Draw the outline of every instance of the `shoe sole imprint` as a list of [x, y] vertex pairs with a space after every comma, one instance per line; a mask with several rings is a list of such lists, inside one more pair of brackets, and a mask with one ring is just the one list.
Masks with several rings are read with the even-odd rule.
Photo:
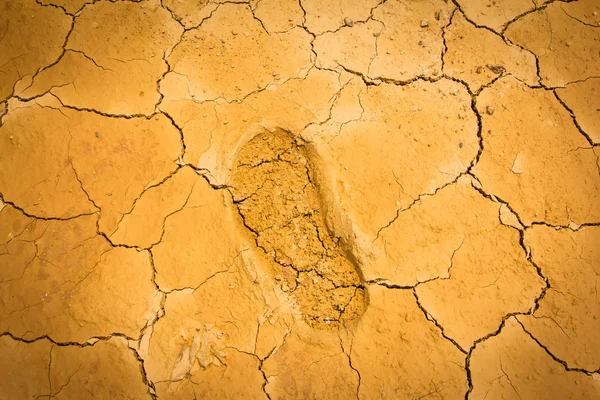
[[281, 274], [274, 276], [283, 291], [289, 291], [295, 296], [303, 318], [310, 326], [320, 329], [332, 329], [347, 321], [354, 320], [362, 315], [366, 307], [367, 298], [356, 265], [347, 258], [337, 239], [331, 236], [325, 223], [320, 193], [311, 173], [311, 163], [305, 147], [297, 143], [293, 136], [285, 131], [278, 129], [273, 132], [266, 131], [256, 136], [242, 147], [235, 162], [231, 183], [234, 200], [246, 227], [254, 233], [257, 245], [272, 257]]

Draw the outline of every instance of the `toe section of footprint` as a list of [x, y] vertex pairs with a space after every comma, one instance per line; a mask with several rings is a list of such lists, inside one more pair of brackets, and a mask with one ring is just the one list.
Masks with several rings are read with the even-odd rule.
[[304, 145], [284, 130], [278, 129], [272, 132], [264, 131], [249, 141], [239, 152], [231, 180], [234, 199], [244, 224], [255, 236], [257, 246], [275, 262], [276, 279], [284, 292], [290, 292], [294, 297], [305, 321], [315, 328], [334, 328], [341, 322], [356, 319], [364, 312], [366, 297], [356, 265], [349, 259], [347, 251], [329, 230], [325, 222], [324, 209], [318, 187], [314, 180], [310, 158]]

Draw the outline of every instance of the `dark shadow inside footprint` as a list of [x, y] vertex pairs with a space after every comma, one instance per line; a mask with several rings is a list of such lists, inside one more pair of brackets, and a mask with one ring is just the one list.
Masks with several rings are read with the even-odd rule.
[[307, 323], [316, 328], [324, 329], [337, 327], [341, 322], [354, 320], [362, 315], [366, 306], [367, 298], [357, 267], [347, 256], [339, 241], [330, 234], [325, 222], [322, 197], [311, 173], [312, 167], [306, 148], [298, 143], [289, 132], [278, 129], [273, 132], [265, 131], [251, 139], [239, 152], [233, 171], [231, 182], [233, 196], [245, 226], [254, 233], [257, 245], [273, 259], [280, 273], [275, 276], [284, 291], [292, 292]]

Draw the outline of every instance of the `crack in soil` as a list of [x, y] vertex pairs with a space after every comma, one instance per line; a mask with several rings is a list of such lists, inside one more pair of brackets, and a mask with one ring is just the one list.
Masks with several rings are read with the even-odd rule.
[[[485, 198], [505, 205], [515, 216], [524, 229], [513, 228], [519, 231], [519, 242], [529, 262], [544, 281], [545, 286], [534, 302], [535, 306], [527, 313], [518, 312], [506, 314], [496, 331], [476, 340], [470, 349], [464, 349], [454, 340], [446, 335], [443, 328], [421, 304], [415, 289], [422, 281], [413, 286], [400, 286], [387, 283], [382, 280], [370, 280], [366, 285], [376, 284], [390, 289], [411, 290], [418, 306], [428, 321], [432, 322], [441, 332], [442, 336], [465, 354], [465, 371], [468, 384], [468, 390], [465, 395], [466, 400], [473, 389], [473, 381], [470, 368], [471, 356], [478, 345], [500, 334], [508, 319], [514, 317], [530, 338], [567, 371], [576, 371], [590, 376], [600, 372], [568, 367], [567, 363], [553, 355], [548, 348], [528, 331], [517, 317], [521, 315], [534, 315], [548, 290], [553, 288], [548, 279], [542, 274], [542, 270], [532, 259], [531, 253], [524, 241], [525, 232], [534, 225], [542, 225], [563, 229], [573, 229], [568, 226], [554, 226], [541, 221], [533, 222], [530, 226], [526, 226], [515, 210], [508, 203], [497, 196], [485, 192], [482, 187], [472, 184], [473, 188]], [[147, 250], [150, 256], [150, 262], [153, 272], [152, 281], [158, 293], [162, 295], [159, 309], [153, 319], [149, 320], [141, 330], [138, 338], [133, 338], [121, 333], [112, 333], [107, 336], [94, 336], [84, 343], [74, 342], [58, 342], [46, 335], [40, 336], [33, 339], [25, 339], [17, 337], [8, 332], [0, 333], [0, 337], [6, 336], [14, 340], [28, 344], [43, 340], [47, 340], [52, 343], [48, 368], [48, 378], [50, 385], [50, 393], [53, 393], [50, 380], [50, 371], [52, 360], [52, 349], [56, 346], [68, 346], [85, 347], [92, 346], [99, 341], [107, 341], [114, 337], [119, 337], [138, 344], [147, 333], [151, 334], [153, 327], [165, 314], [164, 305], [169, 294], [176, 290], [197, 289], [209, 279], [228, 270], [218, 271], [195, 288], [184, 288], [166, 292], [161, 289], [156, 282], [157, 273], [151, 248], [162, 241], [167, 218], [183, 209], [187, 203], [164, 218], [160, 240], [146, 249], [135, 246], [113, 244], [107, 234], [99, 231], [98, 221], [102, 210], [94, 201], [86, 190], [71, 160], [69, 147], [69, 159], [70, 165], [81, 188], [91, 203], [96, 207], [97, 211], [64, 218], [42, 217], [29, 214], [17, 205], [7, 199], [0, 193], [0, 200], [14, 208], [29, 218], [51, 221], [66, 221], [85, 216], [98, 214], [96, 234], [104, 237], [112, 248], [121, 247], [132, 248], [138, 251]], [[400, 213], [409, 209], [424, 197], [435, 196], [438, 191], [457, 182], [462, 175], [468, 175], [477, 180], [472, 171], [473, 167], [478, 163], [484, 150], [484, 144], [482, 134], [482, 118], [476, 107], [478, 95], [486, 88], [490, 87], [499, 79], [508, 75], [503, 72], [498, 76], [475, 92], [471, 90], [466, 82], [443, 74], [435, 78], [419, 76], [403, 81], [380, 77], [371, 78], [364, 74], [339, 65], [342, 70], [361, 79], [366, 86], [378, 85], [383, 83], [404, 86], [417, 81], [436, 82], [442, 79], [454, 81], [464, 86], [471, 97], [471, 108], [477, 117], [479, 148], [477, 154], [467, 169], [459, 174], [453, 181], [435, 189], [432, 193], [421, 193], [410, 205], [398, 210], [394, 219], [378, 230], [375, 241], [379, 237], [380, 233], [395, 222]], [[273, 253], [273, 260], [284, 269], [289, 267], [295, 271], [295, 279], [301, 274], [314, 272], [318, 279], [333, 285], [335, 289], [354, 288], [354, 293], [345, 303], [338, 318], [329, 321], [343, 321], [343, 315], [353, 301], [358, 290], [364, 290], [365, 286], [361, 283], [347, 284], [340, 284], [326, 273], [313, 269], [308, 270], [297, 267], [293, 261], [285, 261], [277, 255], [282, 251], [281, 247], [268, 248], [260, 242], [260, 238], [268, 229], [256, 229], [254, 223], [247, 221], [250, 212], [242, 208], [247, 201], [254, 200], [253, 196], [265, 189], [261, 186], [249, 196], [234, 201], [238, 212], [245, 226], [254, 234], [257, 246], [267, 254]], [[526, 85], [531, 88], [539, 88], [552, 91], [556, 99], [569, 114], [578, 130], [593, 147], [597, 145], [578, 123], [575, 113], [560, 97], [554, 88], [545, 86], [540, 75], [540, 61], [538, 56], [531, 51], [508, 40], [504, 35], [510, 25], [529, 14], [544, 10], [552, 3], [569, 1], [553, 0], [520, 14], [504, 24], [500, 32], [476, 23], [467, 16], [457, 0], [452, 0], [455, 6], [448, 22], [441, 30], [443, 45], [441, 57], [443, 72], [444, 68], [444, 57], [448, 49], [445, 36], [446, 29], [451, 25], [456, 12], [460, 12], [467, 21], [475, 27], [485, 29], [499, 36], [508, 45], [517, 47], [534, 55], [536, 62], [536, 73], [540, 85]], [[156, 80], [156, 87], [159, 97], [152, 114], [112, 114], [89, 108], [66, 105], [58, 97], [53, 95], [64, 108], [79, 111], [87, 111], [110, 118], [142, 118], [149, 119], [161, 114], [166, 116], [179, 133], [182, 149], [180, 159], [182, 163], [186, 150], [183, 128], [179, 126], [173, 117], [160, 109], [164, 96], [160, 89], [160, 84], [167, 74], [174, 71], [167, 60], [168, 55], [175, 47], [181, 44], [185, 33], [200, 26], [204, 21], [208, 20], [221, 5], [234, 2], [226, 2], [218, 4], [215, 9], [196, 26], [186, 28], [180, 17], [161, 1], [160, 6], [168, 11], [173, 19], [183, 27], [183, 31], [177, 43], [163, 53], [162, 58], [168, 69]], [[81, 54], [100, 68], [106, 69], [81, 51], [66, 48], [77, 18], [87, 6], [97, 1], [93, 1], [83, 5], [80, 10], [73, 14], [69, 13], [64, 7], [52, 4], [44, 4], [40, 0], [36, 0], [40, 6], [57, 8], [72, 18], [71, 25], [62, 46], [62, 52], [54, 62], [39, 68], [31, 77], [31, 83], [26, 89], [30, 88], [38, 75], [43, 71], [57, 64], [63, 58], [67, 51], [73, 51]], [[297, 224], [296, 220], [308, 219], [316, 232], [316, 238], [324, 252], [319, 261], [326, 261], [332, 246], [330, 234], [318, 220], [311, 218], [320, 211], [316, 209], [306, 213], [297, 215], [278, 229], [286, 229]], [[301, 0], [297, 0], [303, 14], [301, 29], [311, 35], [311, 54], [312, 68], [337, 72], [340, 77], [340, 71], [316, 66], [318, 56], [314, 48], [314, 40], [325, 33], [335, 33], [346, 26], [342, 25], [335, 30], [316, 34], [312, 32], [305, 26], [307, 13]], [[152, 399], [156, 399], [154, 383], [148, 380], [143, 358], [135, 348], [130, 348], [134, 353], [138, 361], [142, 380], [148, 387], [148, 392]], [[134, 210], [139, 199], [150, 189], [158, 187], [167, 181], [186, 164], [180, 164], [178, 168], [159, 182], [146, 187], [133, 202], [129, 211], [122, 215], [120, 221]], [[188, 164], [200, 176], [207, 181], [214, 190], [227, 189], [235, 199], [237, 188], [224, 185], [213, 185], [205, 174], [209, 171]], [[262, 368], [263, 362], [274, 353], [276, 347], [262, 360], [252, 353], [248, 353], [259, 359], [259, 367], [264, 379], [262, 389], [267, 398], [271, 398], [266, 389], [268, 379]], [[340, 337], [340, 344], [351, 369], [358, 375], [357, 399], [361, 383], [361, 373], [352, 365], [351, 352], [346, 353]], [[12, 98], [24, 101], [31, 101], [50, 93], [51, 88], [47, 92], [28, 98], [22, 98], [15, 94], [15, 86], [13, 91], [3, 103]], [[242, 103], [251, 95], [269, 90], [268, 86], [248, 94], [241, 99], [234, 100], [228, 103]], [[369, 17], [363, 21], [353, 21], [357, 23], [365, 23], [374, 19], [373, 11], [387, 1], [383, 0], [371, 9]], [[276, 159], [253, 165], [253, 169], [268, 163], [290, 162], [282, 159], [279, 154]], [[254, 19], [258, 21], [266, 33], [270, 35], [261, 19], [257, 17], [249, 4], [245, 4], [251, 11]], [[306, 194], [306, 186], [313, 181], [306, 165], [306, 175], [309, 182], [302, 188], [302, 195]], [[294, 77], [276, 85], [281, 85], [289, 80], [304, 80], [308, 74], [308, 70], [304, 77]], [[70, 377], [66, 384], [61, 386], [56, 393], [47, 396], [51, 397], [57, 394], [70, 382]], [[600, 223], [585, 223], [579, 226], [600, 226]], [[570, 17], [584, 25], [593, 26], [571, 16], [563, 10]], [[449, 278], [436, 277], [432, 279], [450, 279], [451, 262], [448, 272]], [[341, 124], [337, 135], [341, 134], [342, 127], [353, 120]], [[5, 107], [0, 116], [0, 120], [9, 110]], [[332, 107], [328, 118], [322, 124], [330, 120]], [[238, 168], [248, 166], [239, 163]], [[296, 292], [298, 288], [293, 288], [292, 293]], [[285, 335], [282, 345], [289, 334]], [[342, 91], [343, 85], [336, 95]], [[358, 316], [363, 311], [357, 311]]]

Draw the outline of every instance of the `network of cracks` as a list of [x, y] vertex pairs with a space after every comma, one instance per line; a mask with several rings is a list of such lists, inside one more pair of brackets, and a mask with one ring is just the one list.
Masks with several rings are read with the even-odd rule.
[[0, 398], [143, 398], [166, 399], [221, 398], [521, 398], [591, 399], [600, 396], [599, 298], [600, 246], [600, 7], [596, 1], [353, 0], [144, 1], [30, 0], [0, 3], [0, 300]]

